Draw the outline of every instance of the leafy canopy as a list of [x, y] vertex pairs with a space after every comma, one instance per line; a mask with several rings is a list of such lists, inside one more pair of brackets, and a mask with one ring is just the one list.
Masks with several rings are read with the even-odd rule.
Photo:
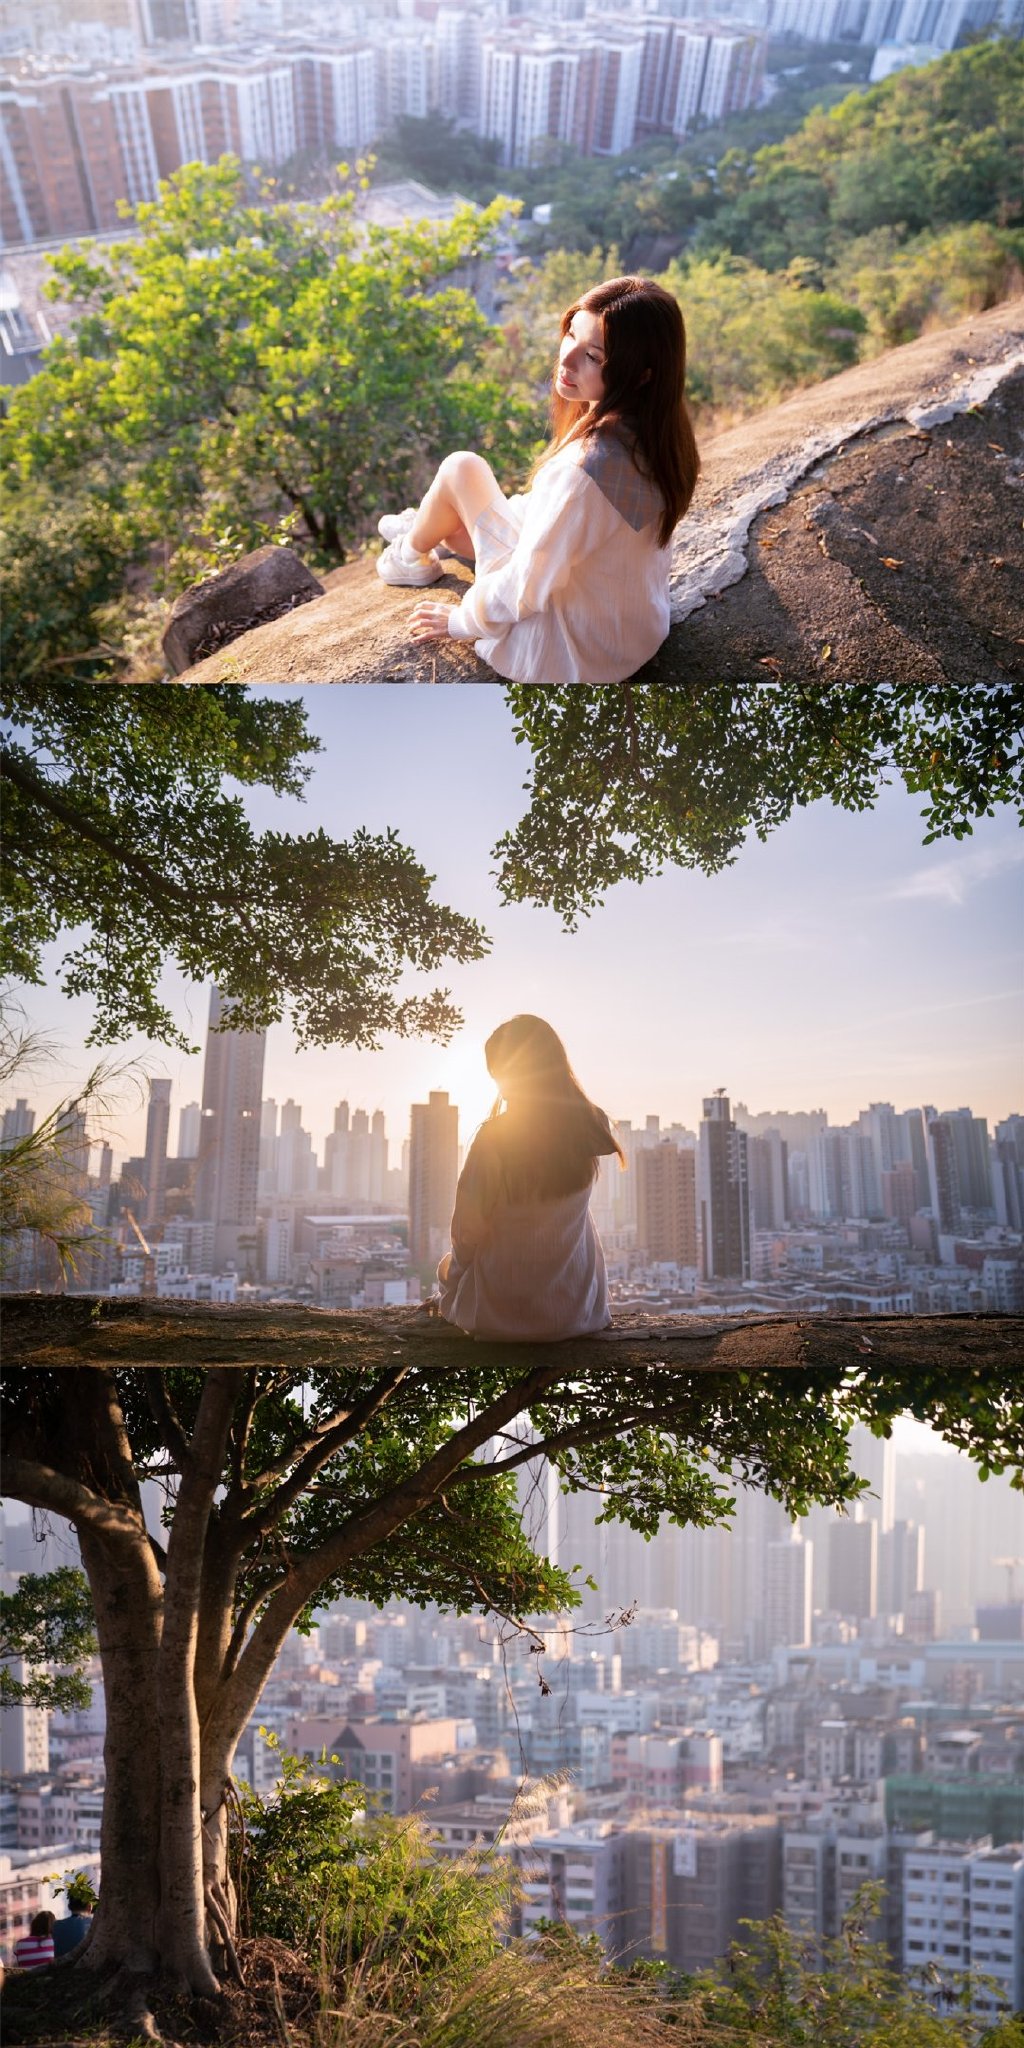
[[671, 864], [714, 873], [732, 861], [750, 830], [763, 840], [798, 808], [822, 796], [848, 811], [870, 809], [881, 787], [896, 776], [924, 799], [925, 839], [969, 836], [974, 820], [1007, 803], [1024, 812], [1024, 714], [1016, 684], [789, 684], [769, 683], [576, 689], [512, 685], [507, 692], [518, 740], [534, 754], [527, 813], [496, 847], [503, 899], [551, 904], [570, 926], [620, 880], [641, 881]]
[[7, 831], [0, 972], [22, 981], [42, 980], [42, 947], [69, 934], [61, 977], [66, 994], [91, 996], [97, 1009], [92, 1041], [107, 1042], [134, 1032], [185, 1045], [159, 993], [159, 975], [169, 960], [195, 983], [214, 978], [230, 1003], [236, 1028], [262, 1029], [289, 1010], [299, 1043], [375, 1045], [384, 1031], [448, 1038], [460, 1020], [444, 989], [399, 996], [395, 985], [407, 968], [431, 972], [445, 959], [479, 959], [488, 943], [479, 926], [432, 899], [430, 878], [394, 832], [335, 841], [323, 830], [297, 835], [252, 829], [242, 795], [225, 784], [300, 795], [319, 744], [307, 731], [303, 707], [225, 684], [200, 690], [11, 682], [0, 693], [7, 730], [0, 749]]
[[29, 1668], [23, 1681], [16, 1679], [6, 1662], [0, 1662], [0, 1707], [23, 1703], [60, 1712], [88, 1707], [92, 1693], [79, 1667], [96, 1653], [97, 1642], [93, 1626], [92, 1602], [85, 1575], [77, 1569], [62, 1567], [48, 1574], [22, 1574], [13, 1594], [0, 1593], [0, 1659], [22, 1660]]
[[727, 199], [701, 234], [702, 245], [746, 255], [769, 269], [783, 269], [797, 256], [824, 262], [837, 254], [843, 240], [889, 224], [909, 236], [964, 221], [981, 220], [1005, 227], [1021, 224], [1024, 151], [1019, 115], [1024, 79], [1024, 44], [1014, 38], [975, 43], [926, 66], [903, 69], [867, 91], [851, 93], [832, 109], [812, 111], [795, 134], [751, 157], [739, 150], [723, 159], [718, 168]]

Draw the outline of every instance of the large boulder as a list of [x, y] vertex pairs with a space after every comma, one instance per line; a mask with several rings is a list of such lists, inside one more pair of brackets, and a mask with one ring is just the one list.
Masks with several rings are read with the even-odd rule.
[[[634, 680], [655, 683], [737, 679], [961, 681], [1024, 674], [1024, 543], [1024, 300], [1019, 299], [858, 366], [747, 420], [703, 446], [704, 470], [694, 505], [676, 533], [672, 572], [674, 625], [662, 651]], [[416, 646], [408, 638], [408, 618], [421, 593], [385, 587], [367, 557], [330, 575], [323, 598], [233, 642], [229, 668], [215, 655], [188, 672], [190, 682], [498, 683], [468, 645], [443, 640]], [[453, 562], [436, 592], [457, 597], [469, 573]]]
[[172, 675], [180, 675], [205, 656], [217, 653], [243, 634], [259, 628], [323, 594], [324, 587], [291, 548], [269, 544], [244, 556], [236, 563], [187, 590], [176, 599], [161, 643]]

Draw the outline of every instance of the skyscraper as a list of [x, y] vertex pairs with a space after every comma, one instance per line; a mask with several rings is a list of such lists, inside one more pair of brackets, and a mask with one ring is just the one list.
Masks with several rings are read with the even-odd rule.
[[142, 1221], [147, 1228], [159, 1225], [163, 1221], [165, 1209], [167, 1151], [170, 1114], [171, 1083], [169, 1079], [154, 1078], [149, 1080], [149, 1086], [143, 1178], [146, 1195]]
[[731, 1119], [729, 1097], [720, 1089], [712, 1097], [704, 1099], [699, 1152], [701, 1269], [704, 1280], [732, 1278], [745, 1280], [751, 1278], [747, 1137]]
[[201, 1136], [194, 1200], [195, 1220], [213, 1223], [214, 1266], [237, 1261], [239, 1235], [250, 1235], [256, 1223], [263, 1072], [267, 1033], [231, 1030], [229, 1023], [230, 1005], [216, 987], [212, 990], [204, 1071]]
[[438, 1258], [446, 1247], [458, 1176], [458, 1109], [449, 1102], [447, 1092], [433, 1091], [426, 1104], [411, 1105], [409, 1188], [409, 1245], [411, 1262], [424, 1265]]

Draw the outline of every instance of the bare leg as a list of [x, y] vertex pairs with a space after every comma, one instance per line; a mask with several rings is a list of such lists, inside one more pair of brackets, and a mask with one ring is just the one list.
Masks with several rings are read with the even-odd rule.
[[501, 488], [484, 458], [467, 451], [457, 451], [443, 460], [420, 506], [407, 538], [411, 547], [424, 554], [442, 542], [460, 553], [473, 554], [471, 534], [474, 523]]

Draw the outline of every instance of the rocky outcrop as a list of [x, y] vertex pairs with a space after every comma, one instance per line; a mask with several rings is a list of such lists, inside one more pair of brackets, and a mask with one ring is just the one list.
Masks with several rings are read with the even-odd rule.
[[[634, 680], [655, 683], [734, 679], [964, 681], [1024, 675], [1024, 300], [1016, 300], [858, 366], [751, 418], [704, 445], [704, 471], [694, 506], [677, 532], [672, 573], [674, 624], [667, 643]], [[444, 640], [416, 647], [407, 639], [408, 619], [419, 593], [386, 588], [368, 556], [328, 576], [323, 598], [243, 636], [187, 672], [188, 681], [464, 683], [498, 681], [468, 647]], [[470, 574], [454, 562], [436, 592], [456, 596]]]
[[244, 556], [241, 560], [177, 597], [161, 644], [172, 675], [178, 675], [192, 667], [198, 659], [221, 648], [249, 630], [260, 627], [323, 594], [323, 586], [290, 547], [267, 545]]

